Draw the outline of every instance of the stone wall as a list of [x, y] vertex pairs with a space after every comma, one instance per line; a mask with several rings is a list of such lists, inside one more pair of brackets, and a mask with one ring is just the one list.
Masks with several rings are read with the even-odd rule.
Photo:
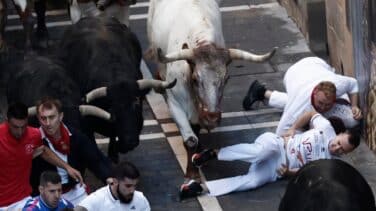
[[354, 76], [353, 44], [349, 18], [350, 12], [348, 9], [347, 0], [326, 0], [326, 14], [328, 43], [330, 62], [332, 66], [334, 66], [337, 72], [347, 75]]
[[372, 150], [376, 150], [376, 48], [375, 46], [373, 47], [372, 56], [371, 70], [370, 84], [368, 96], [367, 115], [365, 119], [366, 119], [366, 132], [367, 136], [366, 141], [368, 145]]

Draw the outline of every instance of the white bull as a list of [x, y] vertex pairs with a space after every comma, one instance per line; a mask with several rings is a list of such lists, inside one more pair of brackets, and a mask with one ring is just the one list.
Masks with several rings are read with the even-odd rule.
[[[159, 61], [163, 63], [169, 63], [159, 65], [160, 76], [168, 80], [178, 79], [177, 84], [174, 88], [167, 90], [167, 101], [171, 112], [174, 119], [177, 124], [183, 138], [185, 146], [188, 152], [188, 158], [198, 148], [198, 138], [190, 125], [199, 125], [210, 129], [215, 127], [221, 118], [220, 104], [226, 79], [228, 78], [227, 69], [227, 65], [234, 59], [242, 59], [257, 62], [267, 61], [274, 53], [276, 49], [264, 55], [256, 55], [243, 51], [235, 49], [226, 49], [222, 29], [221, 16], [219, 8], [220, 0], [151, 0], [148, 14], [147, 29], [150, 46], [150, 50], [154, 55], [158, 54]], [[198, 176], [197, 169], [193, 168], [189, 158], [186, 175], [188, 177]], [[162, 53], [166, 54], [164, 57]]]

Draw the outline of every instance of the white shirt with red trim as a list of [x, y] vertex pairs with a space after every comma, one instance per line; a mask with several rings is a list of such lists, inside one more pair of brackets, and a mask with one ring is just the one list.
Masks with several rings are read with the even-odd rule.
[[294, 137], [289, 140], [286, 149], [287, 156], [289, 163], [289, 168], [292, 169], [297, 168], [301, 168], [305, 164], [312, 161], [320, 159], [326, 159], [333, 158], [329, 151], [329, 144], [336, 136], [335, 132], [329, 121], [320, 114], [315, 114], [311, 119], [310, 125], [314, 128], [303, 133], [294, 135]]

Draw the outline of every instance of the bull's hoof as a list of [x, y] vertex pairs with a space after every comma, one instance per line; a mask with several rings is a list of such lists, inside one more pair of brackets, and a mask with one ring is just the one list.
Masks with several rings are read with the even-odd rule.
[[199, 148], [199, 143], [197, 139], [192, 137], [188, 139], [184, 142], [184, 145], [186, 148], [192, 152], [197, 152]]

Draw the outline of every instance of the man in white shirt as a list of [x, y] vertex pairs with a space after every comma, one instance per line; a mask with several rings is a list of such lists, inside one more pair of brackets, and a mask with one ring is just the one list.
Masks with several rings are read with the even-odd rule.
[[125, 210], [146, 211], [150, 211], [150, 206], [148, 201], [142, 192], [135, 190], [137, 185], [139, 181], [140, 174], [137, 168], [132, 164], [128, 162], [122, 162], [114, 168], [113, 177], [113, 181], [110, 185], [103, 187], [92, 193], [86, 198], [82, 201], [79, 204], [75, 209], [77, 211], [114, 211]]
[[257, 80], [252, 83], [243, 101], [243, 109], [250, 110], [254, 102], [267, 99], [270, 106], [283, 109], [283, 113], [276, 131], [277, 135], [282, 135], [298, 119], [300, 115], [306, 112], [315, 110], [319, 113], [324, 113], [330, 111], [335, 104], [336, 98], [348, 94], [350, 100], [353, 119], [358, 120], [362, 118], [362, 113], [358, 106], [358, 94], [359, 90], [357, 80], [351, 77], [335, 74], [334, 69], [323, 60], [317, 57], [308, 57], [299, 61], [290, 67], [286, 72], [283, 80], [286, 92], [274, 91], [268, 90], [261, 84]]
[[[210, 195], [217, 196], [236, 191], [242, 191], [256, 188], [268, 183], [273, 182], [284, 176], [294, 175], [303, 165], [312, 161], [320, 159], [329, 159], [352, 151], [358, 146], [360, 141], [359, 132], [357, 129], [349, 129], [337, 135], [328, 120], [316, 112], [308, 112], [303, 115], [295, 122], [293, 126], [284, 137], [268, 132], [262, 134], [251, 144], [238, 144], [222, 148], [218, 150], [205, 150], [192, 156], [192, 161], [195, 166], [199, 167], [204, 163], [215, 158], [228, 161], [241, 160], [247, 162], [252, 163], [247, 174], [238, 176], [215, 180], [201, 184], [193, 180], [186, 184], [182, 185], [180, 192], [181, 198], [193, 197], [208, 191]], [[300, 128], [307, 124], [309, 121], [313, 129], [300, 134], [295, 134], [295, 130]]]

